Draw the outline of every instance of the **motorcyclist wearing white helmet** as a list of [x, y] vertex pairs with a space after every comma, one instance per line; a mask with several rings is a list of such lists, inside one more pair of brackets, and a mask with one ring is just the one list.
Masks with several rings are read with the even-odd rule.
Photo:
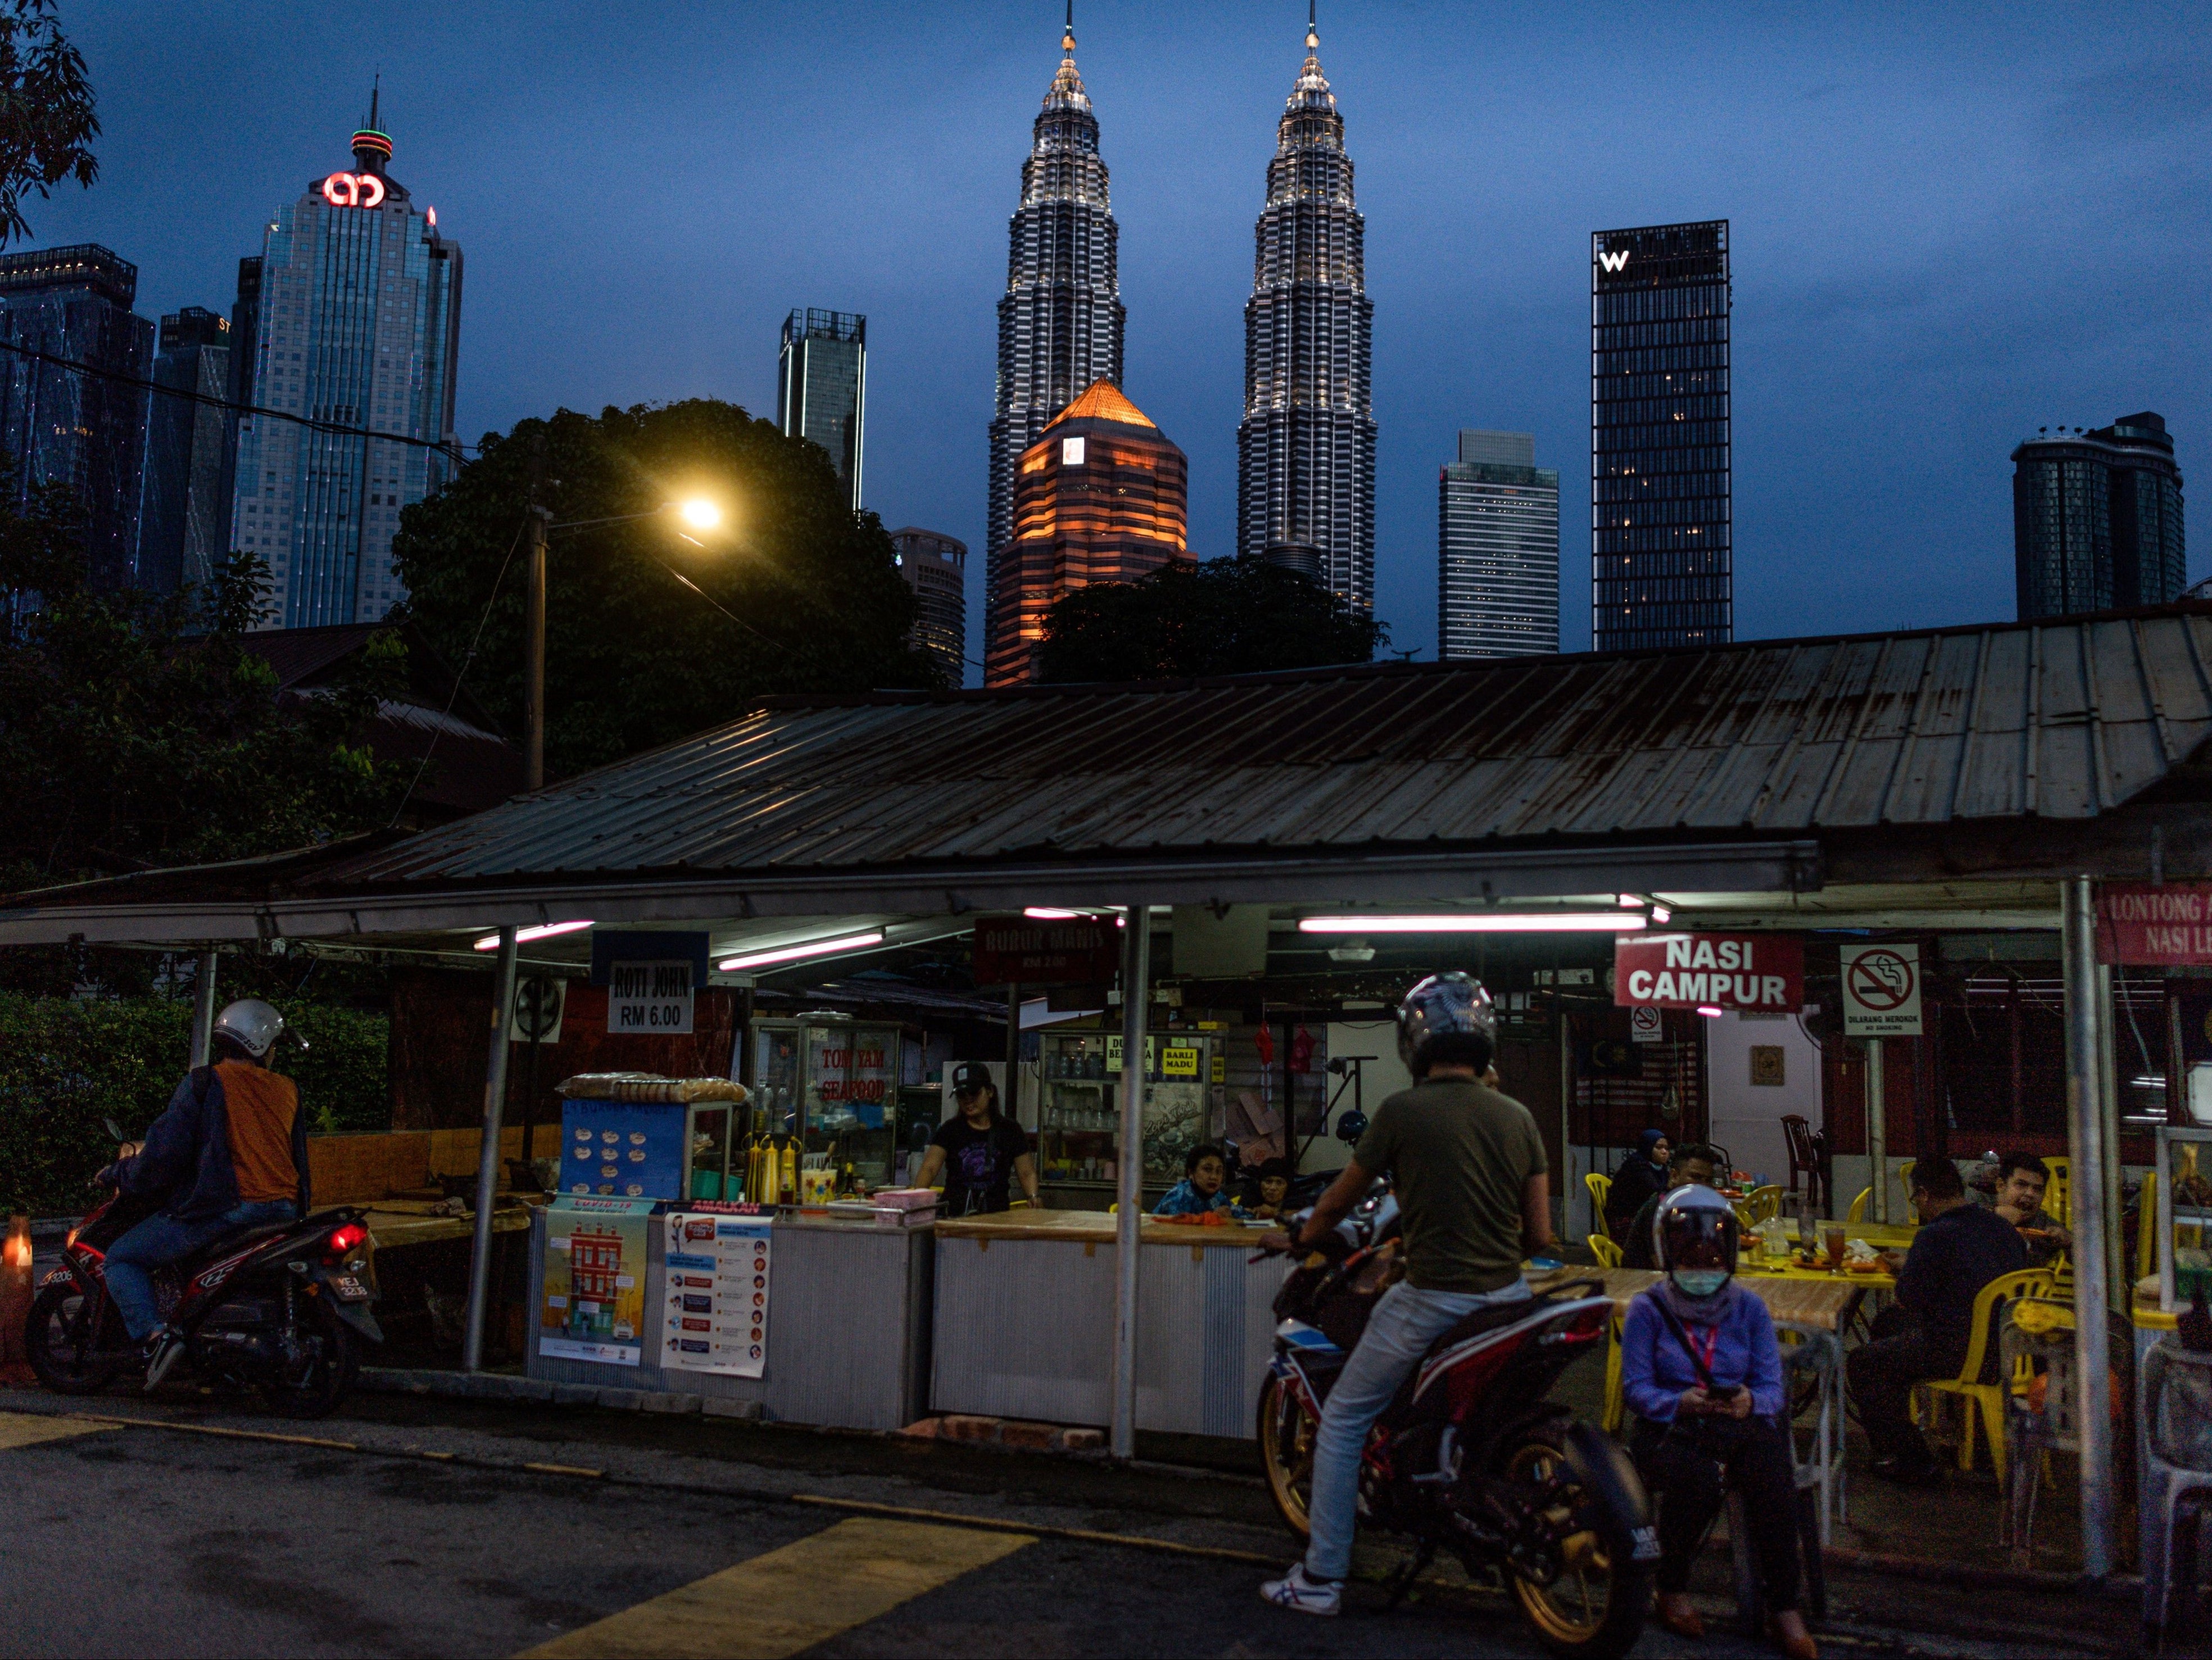
[[224, 1007], [212, 1031], [213, 1065], [191, 1069], [138, 1150], [102, 1173], [125, 1194], [160, 1207], [114, 1243], [106, 1259], [106, 1286], [130, 1337], [143, 1346], [149, 1363], [148, 1388], [159, 1383], [176, 1355], [172, 1333], [161, 1323], [151, 1272], [234, 1233], [304, 1215], [309, 1201], [305, 1124], [293, 1080], [268, 1069], [270, 1056], [286, 1024], [278, 1011], [259, 1000], [243, 1000]]
[[[1547, 1160], [1540, 1131], [1528, 1110], [1494, 1088], [1495, 1015], [1488, 993], [1470, 976], [1451, 972], [1425, 979], [1410, 990], [1398, 1009], [1400, 1052], [1416, 1083], [1381, 1104], [1344, 1171], [1316, 1204], [1300, 1238], [1321, 1239], [1365, 1195], [1377, 1176], [1390, 1176], [1401, 1209], [1406, 1274], [1378, 1302], [1325, 1404], [1315, 1443], [1307, 1554], [1287, 1574], [1261, 1587], [1263, 1599], [1301, 1613], [1336, 1614], [1351, 1558], [1362, 1449], [1374, 1422], [1435, 1340], [1476, 1309], [1530, 1298], [1521, 1262], [1553, 1244]], [[1279, 1232], [1267, 1237], [1284, 1248], [1298, 1243]]]

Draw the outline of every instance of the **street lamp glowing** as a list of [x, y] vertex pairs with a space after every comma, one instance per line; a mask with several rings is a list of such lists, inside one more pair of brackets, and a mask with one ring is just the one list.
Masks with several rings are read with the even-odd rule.
[[680, 503], [678, 510], [684, 521], [696, 530], [711, 530], [719, 526], [722, 520], [722, 510], [717, 503], [704, 498], [690, 498]]

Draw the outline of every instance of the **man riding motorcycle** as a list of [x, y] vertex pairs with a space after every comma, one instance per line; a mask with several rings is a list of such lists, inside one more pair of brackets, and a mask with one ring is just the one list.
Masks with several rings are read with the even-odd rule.
[[191, 1069], [140, 1147], [103, 1171], [100, 1180], [161, 1208], [116, 1241], [106, 1258], [106, 1285], [130, 1337], [143, 1347], [149, 1390], [160, 1383], [183, 1349], [177, 1335], [161, 1323], [151, 1271], [230, 1236], [267, 1224], [305, 1217], [309, 1200], [305, 1122], [293, 1080], [267, 1069], [274, 1043], [285, 1030], [284, 1018], [265, 1001], [242, 999], [223, 1008], [212, 1029], [213, 1065]]
[[1494, 1090], [1495, 1015], [1490, 994], [1471, 976], [1453, 972], [1425, 978], [1408, 992], [1397, 1010], [1400, 1052], [1416, 1083], [1382, 1102], [1344, 1170], [1296, 1233], [1272, 1233], [1262, 1242], [1285, 1250], [1326, 1236], [1386, 1173], [1401, 1206], [1407, 1275], [1380, 1298], [1324, 1406], [1315, 1442], [1307, 1554], [1281, 1578], [1262, 1584], [1262, 1598], [1280, 1607], [1314, 1614], [1335, 1615], [1350, 1564], [1362, 1450], [1370, 1427], [1433, 1342], [1475, 1309], [1531, 1298], [1520, 1263], [1553, 1244], [1547, 1161], [1539, 1129], [1525, 1107]]

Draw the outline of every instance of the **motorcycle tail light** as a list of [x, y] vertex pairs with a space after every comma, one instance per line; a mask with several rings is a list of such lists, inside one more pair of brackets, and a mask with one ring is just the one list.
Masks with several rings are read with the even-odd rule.
[[343, 1256], [360, 1245], [367, 1237], [365, 1229], [356, 1224], [346, 1224], [333, 1231], [326, 1242], [326, 1254], [332, 1257]]

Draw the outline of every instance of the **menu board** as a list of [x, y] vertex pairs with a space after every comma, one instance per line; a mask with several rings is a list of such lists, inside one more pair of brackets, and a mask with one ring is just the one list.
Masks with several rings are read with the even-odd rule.
[[654, 1201], [563, 1195], [549, 1206], [538, 1351], [543, 1356], [634, 1366], [641, 1364], [648, 1220]]
[[562, 1103], [562, 1159], [559, 1185], [564, 1195], [673, 1200], [683, 1197], [686, 1128], [689, 1109], [681, 1103], [624, 1103], [568, 1098]]
[[764, 1376], [772, 1239], [771, 1219], [684, 1211], [665, 1215], [665, 1294], [660, 1363], [665, 1368], [756, 1377]]

